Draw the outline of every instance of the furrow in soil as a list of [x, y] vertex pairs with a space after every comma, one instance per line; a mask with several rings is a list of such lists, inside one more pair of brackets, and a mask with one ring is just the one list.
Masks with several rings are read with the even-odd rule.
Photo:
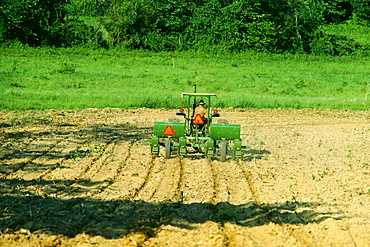
[[14, 154], [10, 157], [3, 159], [0, 164], [1, 164], [0, 173], [7, 176], [7, 178], [11, 179], [21, 177], [25, 173], [29, 173], [26, 171], [21, 171], [24, 169], [39, 169], [33, 162], [37, 159], [42, 157], [56, 145], [59, 141], [55, 140], [51, 138], [35, 138], [29, 143], [28, 143], [25, 149], [19, 150]]
[[[69, 151], [73, 150], [68, 148], [69, 140], [56, 138], [57, 139], [50, 141], [52, 145], [43, 147], [45, 148], [39, 156], [34, 157], [34, 159], [30, 159], [22, 168], [13, 173], [8, 176], [9, 178], [27, 180], [25, 181], [39, 180], [43, 175], [60, 166], [60, 165], [64, 160], [69, 158]], [[37, 145], [40, 150], [43, 145], [38, 140]]]
[[181, 179], [181, 164], [179, 158], [173, 158], [164, 162], [161, 160], [159, 165], [155, 171], [150, 184], [150, 186], [148, 182], [147, 188], [151, 186], [155, 188], [153, 193], [149, 201], [160, 202], [177, 202], [179, 198], [178, 187], [179, 189], [179, 183]]
[[[108, 200], [117, 199], [135, 199], [139, 192], [145, 185], [153, 169], [154, 161], [151, 156], [147, 154], [147, 150], [141, 146], [140, 142], [131, 143], [133, 142], [128, 142], [116, 150], [120, 153], [121, 157], [115, 172], [116, 174], [114, 178], [98, 195], [93, 197], [96, 198]], [[128, 157], [124, 157], [122, 156], [125, 152]]]
[[211, 168], [207, 160], [201, 159], [196, 159], [184, 158], [183, 163], [184, 168], [183, 169], [184, 174], [183, 177], [183, 203], [212, 203], [215, 191], [214, 190], [214, 180]]

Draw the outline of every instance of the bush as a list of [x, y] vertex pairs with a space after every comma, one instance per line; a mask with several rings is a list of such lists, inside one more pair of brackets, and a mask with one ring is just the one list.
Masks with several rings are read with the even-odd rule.
[[318, 55], [330, 55], [334, 56], [349, 55], [367, 55], [370, 50], [370, 38], [369, 34], [370, 32], [370, 28], [349, 22], [345, 24], [329, 25], [321, 26], [313, 35], [312, 43], [311, 41], [310, 46], [310, 53]]
[[316, 37], [315, 38], [312, 42], [310, 46], [311, 50], [311, 53], [317, 55], [330, 55], [334, 56], [343, 55], [351, 55], [355, 53], [356, 49], [358, 46], [353, 39], [350, 39], [344, 36], [327, 34], [321, 31], [320, 31], [316, 33]]

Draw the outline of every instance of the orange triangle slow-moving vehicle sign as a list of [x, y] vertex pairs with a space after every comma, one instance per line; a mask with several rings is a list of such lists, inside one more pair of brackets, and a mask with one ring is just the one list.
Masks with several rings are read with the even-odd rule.
[[193, 120], [193, 124], [198, 124], [199, 125], [204, 124], [204, 120], [200, 114], [196, 114], [195, 118]]
[[165, 129], [164, 130], [163, 134], [167, 136], [173, 136], [175, 133], [171, 125], [167, 125]]

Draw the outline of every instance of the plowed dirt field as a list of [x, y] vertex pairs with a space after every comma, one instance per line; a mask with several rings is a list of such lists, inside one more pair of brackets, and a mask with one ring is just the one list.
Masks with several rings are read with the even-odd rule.
[[243, 144], [252, 148], [245, 150], [241, 160], [222, 161], [205, 159], [200, 153], [182, 158], [163, 159], [163, 148], [159, 157], [152, 157], [149, 146], [140, 144], [150, 138], [154, 121], [165, 121], [174, 116], [174, 111], [146, 109], [127, 110], [117, 109], [84, 109], [74, 111], [60, 110], [16, 112], [1, 111], [0, 119], [0, 246], [254, 246], [370, 246], [370, 112], [307, 109], [303, 110], [276, 109], [272, 110], [221, 109], [220, 114], [231, 123], [241, 124]]

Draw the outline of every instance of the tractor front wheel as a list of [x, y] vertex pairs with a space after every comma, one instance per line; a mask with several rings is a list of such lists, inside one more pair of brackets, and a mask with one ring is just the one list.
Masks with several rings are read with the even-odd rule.
[[165, 145], [165, 158], [168, 159], [170, 158], [171, 152], [171, 141], [168, 139], [167, 138]]

